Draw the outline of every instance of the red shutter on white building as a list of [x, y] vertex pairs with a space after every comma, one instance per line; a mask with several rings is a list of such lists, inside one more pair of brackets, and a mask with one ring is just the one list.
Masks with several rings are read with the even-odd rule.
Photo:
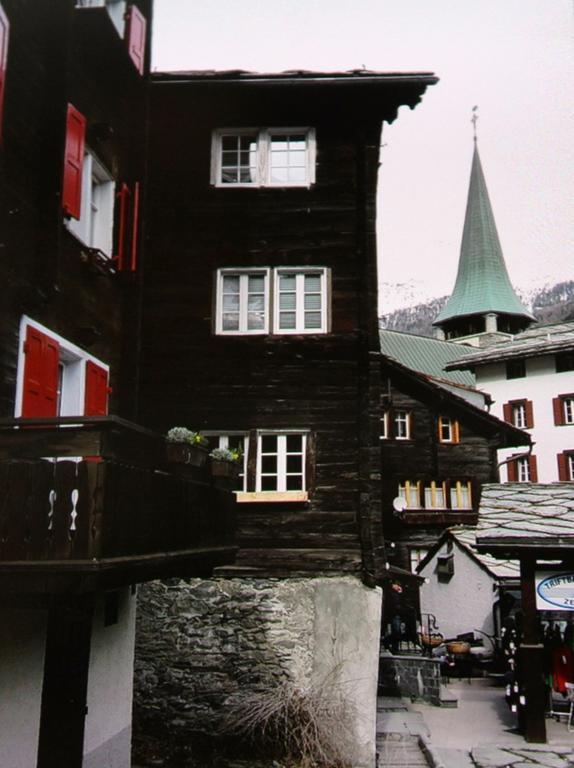
[[0, 144], [2, 140], [3, 111], [5, 87], [7, 66], [8, 40], [9, 38], [9, 21], [1, 5], [0, 7]]
[[35, 328], [28, 326], [24, 349], [25, 358], [22, 404], [22, 416], [27, 418], [36, 417], [54, 417], [58, 415], [59, 346], [58, 342]]
[[503, 406], [503, 418], [505, 422], [509, 423], [513, 423], [513, 414], [512, 405], [509, 403], [505, 403]]
[[530, 478], [530, 482], [534, 483], [538, 483], [537, 461], [537, 457], [531, 454], [528, 458]]
[[558, 479], [561, 481], [567, 481], [570, 479], [569, 476], [567, 460], [567, 454], [561, 453], [557, 454], [558, 472]]
[[534, 426], [533, 411], [533, 405], [532, 401], [526, 400], [525, 403], [525, 408], [526, 428], [531, 428]]
[[86, 124], [86, 119], [73, 105], [68, 104], [66, 124], [66, 136], [64, 154], [64, 163], [62, 193], [62, 207], [65, 214], [76, 219], [80, 218], [81, 208], [82, 174], [84, 155]]
[[507, 463], [508, 482], [517, 482], [517, 464], [516, 460], [512, 460]]
[[146, 39], [146, 19], [138, 8], [134, 5], [130, 5], [127, 14], [125, 33], [125, 38], [129, 55], [139, 73], [143, 74], [144, 70]]
[[553, 406], [554, 424], [557, 426], [564, 424], [564, 419], [563, 402], [561, 398], [557, 397], [552, 400]]
[[86, 377], [85, 392], [84, 415], [89, 416], [94, 416], [107, 415], [108, 411], [108, 371], [100, 366], [91, 361], [87, 361], [86, 366]]

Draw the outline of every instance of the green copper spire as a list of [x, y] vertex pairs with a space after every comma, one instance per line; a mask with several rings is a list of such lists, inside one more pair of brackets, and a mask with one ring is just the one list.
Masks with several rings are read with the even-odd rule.
[[504, 260], [478, 152], [475, 133], [473, 159], [458, 270], [454, 289], [447, 303], [438, 315], [433, 324], [440, 326], [446, 322], [474, 315], [485, 315], [489, 313], [524, 318], [525, 325], [534, 319], [518, 298], [511, 284]]

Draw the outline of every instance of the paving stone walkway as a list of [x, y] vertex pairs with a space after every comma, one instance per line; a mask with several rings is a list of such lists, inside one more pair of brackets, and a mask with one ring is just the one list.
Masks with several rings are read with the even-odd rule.
[[472, 749], [470, 754], [477, 768], [533, 768], [537, 766], [547, 768], [572, 768], [574, 761], [571, 748], [566, 746], [550, 745], [528, 745], [523, 748], [509, 747], [482, 746]]

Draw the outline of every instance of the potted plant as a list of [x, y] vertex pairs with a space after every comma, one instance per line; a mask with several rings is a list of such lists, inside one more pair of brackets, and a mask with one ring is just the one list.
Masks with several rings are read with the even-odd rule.
[[211, 461], [211, 471], [213, 476], [235, 478], [239, 475], [240, 467], [240, 462], [242, 455], [240, 451], [236, 449], [220, 448], [215, 448], [209, 454]]
[[208, 453], [207, 449], [208, 443], [207, 439], [199, 433], [191, 430], [185, 427], [173, 427], [167, 432], [166, 437], [167, 460], [173, 462], [188, 464], [188, 465], [200, 467], [206, 463]]

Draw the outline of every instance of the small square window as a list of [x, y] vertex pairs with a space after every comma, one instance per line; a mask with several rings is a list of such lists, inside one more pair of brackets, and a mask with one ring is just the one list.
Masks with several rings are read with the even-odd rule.
[[470, 481], [457, 481], [451, 484], [450, 493], [450, 501], [452, 509], [472, 509], [471, 485]]
[[287, 434], [263, 434], [258, 437], [258, 455], [256, 483], [256, 490], [266, 492], [305, 491], [305, 469], [306, 435], [298, 433], [289, 433]]
[[574, 371], [574, 352], [564, 352], [556, 354], [555, 358], [555, 362], [556, 372], [563, 372]]
[[308, 270], [288, 269], [277, 269], [275, 273], [275, 301], [276, 313], [274, 327], [274, 331], [281, 334], [324, 333], [327, 329], [327, 317], [326, 313], [327, 299], [327, 278], [325, 269]]
[[223, 433], [205, 431], [201, 433], [207, 438], [210, 451], [216, 448], [234, 450], [239, 452], [241, 456], [241, 469], [235, 490], [240, 491], [247, 491], [247, 467], [249, 444], [249, 439], [247, 434], [239, 432], [227, 433]]
[[515, 427], [522, 428], [526, 428], [527, 424], [526, 413], [526, 406], [525, 402], [519, 402], [512, 405], [512, 420]]
[[396, 439], [403, 440], [410, 439], [410, 415], [408, 411], [402, 410], [396, 410], [394, 413], [394, 435]]
[[406, 481], [398, 486], [398, 497], [404, 500], [407, 508], [412, 509], [421, 509], [420, 483], [416, 481]]
[[445, 443], [459, 443], [459, 428], [458, 421], [449, 417], [439, 416], [439, 420], [438, 424], [439, 430], [439, 441]]
[[516, 460], [516, 466], [517, 478], [518, 482], [530, 482], [531, 478], [530, 464], [527, 457], [523, 457]]
[[526, 376], [526, 368], [524, 360], [511, 360], [506, 362], [506, 379], [513, 379], [522, 378]]
[[307, 187], [315, 181], [315, 134], [312, 128], [268, 128], [234, 129], [218, 129], [214, 132], [212, 143], [212, 166], [211, 183], [220, 187], [302, 186]]
[[216, 330], [217, 334], [252, 334], [267, 333], [269, 324], [268, 309], [269, 299], [268, 282], [269, 284], [268, 270], [220, 270], [218, 274]]

